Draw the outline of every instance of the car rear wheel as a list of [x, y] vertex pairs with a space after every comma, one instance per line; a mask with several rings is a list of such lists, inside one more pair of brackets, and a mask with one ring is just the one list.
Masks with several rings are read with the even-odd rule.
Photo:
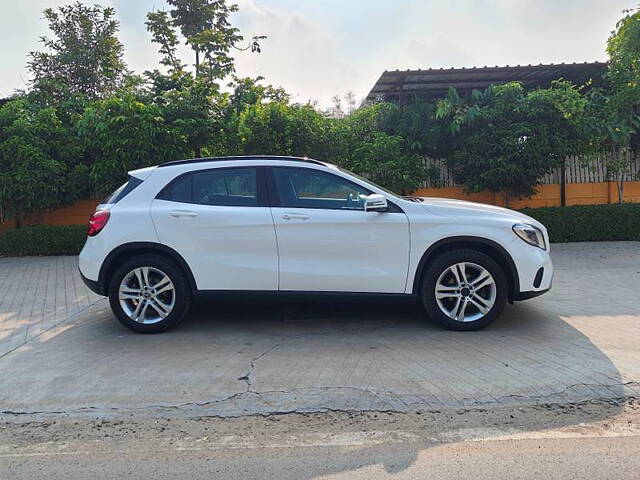
[[473, 250], [457, 250], [440, 255], [428, 268], [423, 278], [422, 291], [422, 300], [425, 308], [432, 320], [439, 325], [452, 330], [478, 330], [491, 324], [502, 312], [507, 296], [507, 284], [504, 273], [499, 265], [489, 255]]
[[142, 255], [129, 260], [119, 267], [112, 277], [109, 288], [109, 297], [111, 308], [116, 317], [122, 324], [139, 333], [156, 333], [164, 331], [178, 324], [187, 313], [190, 303], [190, 290], [186, 279], [182, 271], [174, 263], [156, 255]]

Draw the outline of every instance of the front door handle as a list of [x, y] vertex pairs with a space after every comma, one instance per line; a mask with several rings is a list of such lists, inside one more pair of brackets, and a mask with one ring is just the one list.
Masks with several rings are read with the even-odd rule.
[[174, 210], [170, 212], [170, 215], [176, 218], [184, 217], [193, 218], [199, 216], [196, 212], [188, 210]]
[[310, 217], [308, 215], [300, 214], [284, 213], [281, 218], [284, 220], [308, 220]]

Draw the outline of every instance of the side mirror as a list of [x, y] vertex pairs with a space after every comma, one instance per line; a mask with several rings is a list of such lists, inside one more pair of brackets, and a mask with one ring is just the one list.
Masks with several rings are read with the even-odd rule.
[[382, 195], [378, 194], [372, 194], [364, 197], [364, 210], [368, 212], [385, 212], [388, 210], [388, 206], [386, 198]]

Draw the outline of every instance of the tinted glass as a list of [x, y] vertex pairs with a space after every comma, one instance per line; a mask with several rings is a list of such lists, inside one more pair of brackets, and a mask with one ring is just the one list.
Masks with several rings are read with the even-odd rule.
[[244, 168], [242, 169], [218, 169], [195, 173], [193, 176], [193, 184], [192, 188], [193, 202], [206, 205], [222, 205], [257, 206], [256, 170], [251, 168]]
[[240, 169], [215, 169], [195, 172], [184, 175], [173, 182], [161, 193], [160, 198], [173, 201], [206, 205], [233, 206], [258, 206], [256, 179], [256, 168], [242, 168]]
[[143, 181], [136, 177], [129, 176], [128, 181], [117, 189], [109, 196], [102, 201], [103, 204], [115, 204], [123, 198], [143, 182]]
[[364, 188], [338, 176], [310, 169], [290, 168], [273, 168], [273, 173], [282, 206], [287, 207], [310, 208], [364, 210], [364, 203], [361, 196], [372, 193]]
[[163, 193], [161, 198], [173, 201], [187, 203], [192, 203], [191, 187], [192, 185], [192, 175], [188, 174], [177, 179], [168, 186]]

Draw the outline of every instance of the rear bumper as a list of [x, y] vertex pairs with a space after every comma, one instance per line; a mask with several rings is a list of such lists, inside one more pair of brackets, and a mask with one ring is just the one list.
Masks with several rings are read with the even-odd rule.
[[99, 282], [91, 280], [84, 276], [80, 270], [79, 269], [79, 273], [83, 281], [88, 288], [95, 293], [102, 296], [106, 296], [106, 293]]

